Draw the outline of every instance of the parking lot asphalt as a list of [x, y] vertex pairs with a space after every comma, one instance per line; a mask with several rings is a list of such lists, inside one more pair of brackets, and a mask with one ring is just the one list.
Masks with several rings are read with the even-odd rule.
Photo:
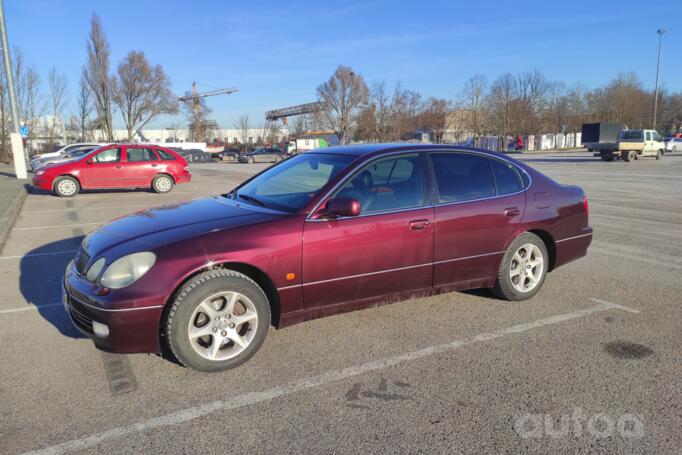
[[193, 164], [193, 182], [162, 196], [146, 191], [88, 192], [67, 200], [36, 192], [29, 194], [0, 257], [0, 453], [127, 453], [352, 452], [527, 453], [586, 452], [635, 453], [679, 453], [682, 443], [682, 279], [682, 154], [631, 162], [604, 163], [586, 153], [515, 155], [560, 182], [581, 185], [588, 195], [594, 240], [587, 257], [552, 272], [539, 295], [526, 302], [502, 302], [486, 291], [444, 294], [311, 321], [279, 331], [271, 330], [261, 351], [241, 368], [217, 374], [197, 373], [154, 355], [103, 355], [73, 329], [60, 305], [59, 283], [65, 267], [83, 236], [107, 220], [147, 207], [220, 193], [268, 165]]

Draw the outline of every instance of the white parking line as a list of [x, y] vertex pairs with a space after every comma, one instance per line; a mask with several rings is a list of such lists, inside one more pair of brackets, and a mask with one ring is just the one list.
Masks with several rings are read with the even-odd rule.
[[130, 205], [110, 206], [106, 206], [98, 207], [100, 206], [92, 207], [75, 207], [59, 209], [39, 210], [26, 210], [22, 211], [22, 214], [44, 213], [59, 212], [75, 211], [90, 210], [104, 210], [113, 209], [128, 208], [140, 210], [140, 204], [136, 205]]
[[76, 250], [66, 250], [62, 251], [51, 252], [39, 253], [31, 253], [23, 255], [0, 256], [0, 260], [17, 259], [21, 259], [31, 257], [57, 255], [72, 254], [76, 252]]
[[73, 224], [51, 225], [44, 226], [22, 227], [14, 227], [13, 229], [14, 231], [37, 230], [46, 229], [63, 228], [67, 228], [83, 226], [98, 225], [102, 225], [108, 221], [101, 221], [97, 222], [79, 223]]
[[50, 303], [48, 304], [44, 304], [37, 306], [34, 304], [30, 304], [30, 306], [23, 307], [10, 309], [0, 310], [0, 314], [8, 314], [28, 311], [32, 311], [63, 305], [60, 303]]
[[231, 410], [259, 403], [313, 388], [331, 384], [348, 378], [437, 354], [447, 352], [474, 344], [512, 335], [610, 310], [618, 310], [632, 312], [637, 311], [620, 305], [592, 298], [598, 305], [568, 313], [552, 316], [534, 321], [513, 326], [487, 333], [482, 333], [470, 339], [456, 340], [446, 344], [436, 345], [352, 367], [329, 371], [316, 376], [306, 378], [260, 392], [251, 392], [222, 400], [217, 400], [203, 405], [185, 409], [129, 425], [115, 428], [79, 439], [69, 441], [27, 453], [34, 454], [56, 454], [91, 448], [105, 441], [159, 428], [183, 423], [215, 412]]

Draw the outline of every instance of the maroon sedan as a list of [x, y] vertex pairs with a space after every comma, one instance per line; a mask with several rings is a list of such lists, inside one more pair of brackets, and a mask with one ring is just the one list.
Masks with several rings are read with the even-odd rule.
[[500, 299], [525, 300], [538, 293], [549, 271], [585, 255], [592, 238], [585, 195], [579, 187], [561, 185], [526, 165], [499, 153], [440, 145], [369, 145], [323, 149], [297, 155], [262, 172], [226, 194], [134, 213], [103, 226], [86, 237], [75, 258], [67, 268], [64, 283], [64, 302], [75, 325], [102, 349], [121, 353], [159, 352], [165, 344], [185, 366], [206, 372], [233, 368], [252, 357], [264, 341], [270, 323], [279, 328], [310, 319], [420, 295], [475, 288], [491, 288]]
[[142, 187], [150, 188], [159, 193], [167, 193], [173, 188], [174, 184], [191, 182], [191, 177], [187, 161], [173, 150], [161, 146], [136, 144], [132, 145], [112, 144], [95, 150], [67, 161], [48, 165], [36, 171], [32, 181], [34, 187], [53, 192], [60, 197], [70, 197], [85, 189], [135, 188]]

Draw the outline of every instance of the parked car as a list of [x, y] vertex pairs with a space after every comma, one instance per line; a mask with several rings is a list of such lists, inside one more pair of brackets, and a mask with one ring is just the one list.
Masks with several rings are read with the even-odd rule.
[[287, 155], [279, 149], [275, 148], [269, 148], [261, 147], [249, 152], [238, 155], [238, 161], [241, 163], [272, 162], [282, 161]]
[[49, 164], [60, 163], [70, 161], [88, 153], [100, 146], [86, 145], [88, 146], [81, 146], [74, 148], [70, 151], [62, 155], [52, 157], [44, 158], [32, 162], [32, 170], [35, 171]]
[[682, 138], [671, 138], [666, 144], [666, 152], [673, 152], [682, 151]]
[[72, 151], [85, 146], [86, 147], [97, 148], [107, 144], [93, 143], [77, 143], [59, 147], [50, 152], [42, 154], [34, 155], [31, 159], [29, 166], [32, 171], [36, 169], [35, 163], [45, 159], [53, 158], [62, 156]]
[[582, 188], [559, 184], [525, 164], [497, 152], [442, 145], [373, 144], [320, 150], [296, 155], [269, 168], [225, 194], [142, 211], [114, 220], [86, 236], [65, 274], [63, 298], [74, 325], [103, 350], [122, 353], [159, 352], [166, 344], [181, 363], [196, 370], [215, 371], [235, 367], [252, 357], [264, 341], [271, 323], [279, 328], [315, 318], [415, 296], [473, 288], [490, 288], [503, 300], [525, 300], [537, 294], [550, 271], [585, 255], [592, 239], [587, 202]]
[[174, 149], [189, 162], [205, 163], [206, 162], [213, 162], [214, 160], [211, 153], [205, 152], [199, 149], [191, 149], [187, 150], [174, 148]]
[[73, 196], [83, 189], [151, 187], [157, 193], [168, 193], [175, 184], [191, 182], [191, 176], [187, 161], [174, 151], [164, 147], [138, 144], [132, 145], [114, 144], [98, 148], [73, 160], [61, 163], [48, 164], [34, 173], [33, 184], [36, 188], [54, 192], [57, 196], [68, 197]]

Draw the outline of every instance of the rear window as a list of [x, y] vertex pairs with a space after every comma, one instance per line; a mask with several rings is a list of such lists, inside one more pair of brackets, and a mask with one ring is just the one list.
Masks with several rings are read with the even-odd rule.
[[162, 149], [156, 149], [157, 152], [161, 160], [166, 160], [170, 161], [171, 160], [175, 160], [175, 157], [170, 153]]
[[621, 139], [626, 140], [642, 140], [643, 138], [643, 133], [640, 129], [640, 131], [636, 130], [625, 130], [627, 131], [622, 131], [619, 135]]

